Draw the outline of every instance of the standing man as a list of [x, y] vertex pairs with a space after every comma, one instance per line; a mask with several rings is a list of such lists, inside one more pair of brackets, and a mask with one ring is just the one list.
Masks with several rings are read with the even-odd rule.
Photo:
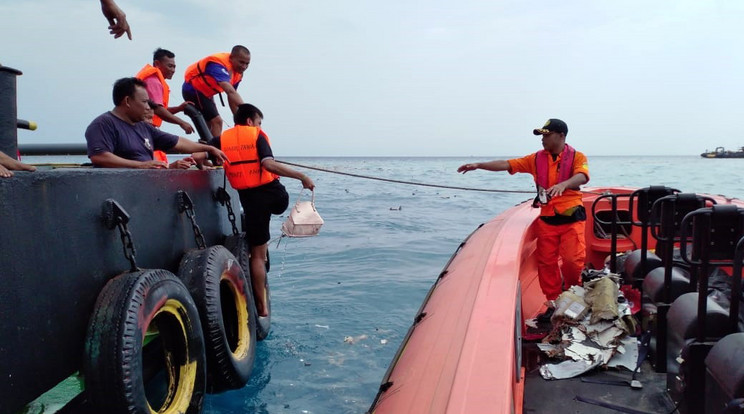
[[308, 176], [283, 165], [274, 160], [268, 136], [261, 129], [263, 114], [258, 108], [250, 104], [240, 104], [234, 116], [235, 127], [226, 130], [221, 136], [213, 140], [213, 144], [224, 149], [225, 153], [230, 160], [224, 168], [231, 185], [238, 190], [242, 207], [245, 213], [247, 229], [246, 236], [250, 251], [250, 271], [258, 315], [262, 317], [268, 316], [267, 301], [265, 295], [267, 254], [270, 237], [269, 226], [271, 214], [282, 214], [288, 206], [289, 198], [284, 186], [279, 182], [279, 176], [294, 178], [300, 180], [304, 188], [314, 190], [314, 183]]
[[185, 73], [185, 81], [182, 88], [183, 97], [185, 101], [193, 102], [202, 113], [205, 120], [209, 125], [210, 131], [214, 137], [220, 136], [222, 129], [222, 121], [214, 101], [214, 95], [219, 94], [221, 104], [225, 106], [221, 93], [225, 92], [231, 112], [235, 114], [238, 106], [243, 104], [243, 100], [236, 90], [243, 76], [250, 63], [251, 55], [249, 50], [241, 45], [235, 45], [230, 53], [218, 53], [208, 56], [189, 66]]
[[[568, 131], [566, 123], [558, 119], [549, 119], [544, 126], [533, 130], [534, 135], [542, 135], [543, 150], [521, 158], [466, 164], [459, 167], [457, 171], [463, 173], [477, 169], [493, 171], [507, 171], [511, 174], [520, 173], [529, 173], [534, 177], [538, 194], [533, 205], [541, 209], [539, 218], [536, 222], [537, 230], [537, 241], [536, 252], [538, 263], [538, 275], [541, 288], [548, 300], [554, 300], [565, 290], [571, 286], [580, 284], [580, 276], [585, 260], [585, 239], [584, 234], [586, 214], [582, 202], [582, 194], [578, 187], [588, 182], [589, 178], [587, 159], [584, 154], [575, 150], [565, 142]], [[550, 307], [541, 319], [550, 318], [554, 308]], [[559, 268], [559, 256], [562, 262]]]
[[[171, 79], [176, 70], [175, 56], [171, 51], [159, 48], [153, 53], [153, 65], [147, 64], [139, 71], [135, 77], [141, 80], [145, 83], [147, 92], [150, 100], [155, 104], [152, 122], [154, 126], [159, 128], [164, 120], [170, 123], [179, 125], [183, 129], [186, 134], [191, 134], [194, 128], [188, 123], [175, 116], [175, 114], [181, 112], [185, 108], [186, 102], [176, 107], [168, 107], [170, 92], [169, 86], [166, 82], [166, 79]], [[155, 158], [167, 162], [167, 157], [165, 153], [161, 151], [155, 151]]]
[[187, 122], [173, 115], [183, 111], [187, 103], [187, 101], [176, 107], [168, 107], [170, 92], [169, 86], [165, 80], [172, 78], [176, 68], [175, 55], [168, 50], [158, 48], [153, 55], [153, 65], [147, 64], [139, 71], [135, 77], [141, 80], [145, 83], [149, 99], [157, 105], [154, 111], [153, 125], [157, 127], [161, 127], [163, 120], [170, 123], [179, 125], [186, 134], [190, 134], [194, 131], [192, 126]]
[[88, 127], [85, 133], [89, 157], [92, 163], [99, 167], [122, 168], [169, 168], [167, 163], [153, 159], [153, 150], [158, 149], [165, 151], [171, 149], [184, 153], [207, 152], [220, 163], [227, 160], [225, 153], [214, 147], [194, 142], [160, 130], [144, 120], [150, 110], [148, 96], [144, 82], [134, 77], [118, 79], [114, 84], [113, 93], [114, 109], [95, 118]]

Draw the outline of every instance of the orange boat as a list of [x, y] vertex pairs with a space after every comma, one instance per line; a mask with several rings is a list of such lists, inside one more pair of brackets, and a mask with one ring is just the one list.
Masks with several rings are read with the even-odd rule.
[[[677, 408], [682, 413], [701, 413], [706, 404], [705, 412], [723, 412], [717, 405], [741, 397], [744, 390], [731, 391], [719, 383], [744, 383], [744, 358], [738, 358], [741, 374], [715, 372], [710, 366], [700, 371], [700, 362], [690, 357], [687, 365], [667, 366], [666, 361], [677, 356], [682, 349], [699, 350], [703, 342], [707, 354], [731, 359], [731, 350], [744, 341], [740, 336], [729, 341], [728, 348], [711, 352], [718, 339], [729, 333], [728, 325], [708, 299], [706, 311], [715, 315], [690, 321], [685, 311], [673, 310], [679, 301], [666, 296], [643, 299], [653, 310], [635, 315], [655, 338], [649, 358], [644, 360], [637, 376], [644, 389], [630, 388], [630, 372], [605, 371], [598, 374], [605, 380], [589, 382], [579, 378], [544, 380], [535, 368], [545, 360], [533, 342], [525, 340], [525, 322], [545, 310], [545, 299], [537, 279], [535, 222], [539, 212], [527, 201], [506, 211], [478, 228], [460, 245], [431, 288], [381, 383], [380, 389], [368, 412], [373, 414], [400, 413], [595, 413], [599, 412], [668, 413]], [[650, 269], [661, 272], [662, 293], [668, 266], [652, 250], [642, 253], [639, 247], [655, 248], [658, 238], [673, 241], [662, 245], [681, 248], [693, 263], [690, 268], [709, 272], [712, 265], [723, 266], [729, 274], [741, 271], [728, 259], [728, 252], [740, 256], [743, 243], [735, 244], [744, 234], [744, 202], [719, 196], [694, 196], [691, 209], [688, 196], [663, 186], [644, 189], [616, 188], [584, 188], [584, 203], [588, 216], [586, 226], [587, 268], [618, 267], [615, 252], [637, 251], [627, 256], [621, 274], [630, 269], [622, 280], [641, 289], [654, 289]], [[732, 224], [727, 255], [716, 254], [706, 257], [705, 242], [696, 241], [695, 248], [690, 248], [695, 235], [679, 230], [681, 221], [701, 234], [707, 222], [709, 234], [721, 229], [721, 223], [702, 220], [725, 210], [728, 215], [721, 219]], [[701, 320], [709, 322], [702, 329], [726, 331], [717, 335], [698, 337], [694, 334]], [[659, 211], [677, 211], [664, 219], [678, 226], [677, 233], [662, 226]], [[666, 392], [671, 385], [679, 388], [680, 373], [687, 374], [681, 393]], [[702, 277], [680, 293], [695, 295], [695, 284], [707, 279]], [[708, 386], [718, 393], [698, 390], [707, 376], [723, 378], [708, 378]], [[674, 328], [687, 345], [675, 348]], [[655, 325], [653, 319], [661, 314], [670, 321]], [[678, 217], [684, 206], [696, 213]], [[689, 300], [696, 309], [699, 295]], [[582, 377], [597, 377], [596, 370]], [[672, 332], [669, 337], [658, 329]]]

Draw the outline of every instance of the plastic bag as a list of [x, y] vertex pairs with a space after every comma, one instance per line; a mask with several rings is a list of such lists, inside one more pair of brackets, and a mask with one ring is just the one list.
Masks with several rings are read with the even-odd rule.
[[314, 204], [314, 191], [312, 191], [312, 197], [311, 201], [301, 201], [302, 191], [296, 203], [292, 208], [288, 217], [282, 225], [281, 230], [283, 234], [289, 237], [310, 237], [318, 234], [324, 222], [322, 218], [317, 211]]

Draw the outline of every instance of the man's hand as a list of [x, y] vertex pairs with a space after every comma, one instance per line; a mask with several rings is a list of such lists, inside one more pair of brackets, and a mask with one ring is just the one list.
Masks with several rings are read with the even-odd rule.
[[469, 171], [475, 170], [479, 168], [479, 164], [477, 163], [472, 163], [468, 164], [465, 164], [461, 166], [457, 169], [457, 172], [463, 173], [463, 174]]
[[110, 34], [114, 35], [114, 39], [121, 37], [125, 32], [130, 40], [132, 39], [131, 30], [127, 21], [125, 13], [117, 6], [114, 0], [101, 0], [102, 11], [109, 23], [109, 27]]
[[182, 120], [179, 124], [179, 126], [183, 129], [186, 134], [190, 134], [194, 132], [194, 130], [192, 126], [187, 122], [183, 121]]
[[165, 162], [154, 160], [150, 160], [152, 161], [141, 161], [137, 168], [142, 169], [164, 169], [168, 168], [168, 166]]
[[212, 157], [216, 160], [216, 164], [219, 165], [223, 165], [224, 163], [229, 162], [229, 160], [225, 154], [219, 149], [215, 147], [210, 147], [210, 149], [208, 150]]
[[312, 190], [314, 190], [315, 185], [311, 178], [306, 175], [303, 174], [303, 175], [300, 179], [304, 188]]
[[187, 157], [176, 161], [170, 164], [168, 168], [173, 169], [188, 169], [192, 166], [196, 164], [196, 161], [191, 157]]

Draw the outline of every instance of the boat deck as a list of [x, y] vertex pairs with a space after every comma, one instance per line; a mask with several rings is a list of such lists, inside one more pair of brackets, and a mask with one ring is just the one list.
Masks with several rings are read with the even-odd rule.
[[[538, 370], [539, 366], [547, 361], [534, 343], [525, 343], [523, 355], [530, 371], [526, 372], [523, 413], [558, 413], [593, 414], [622, 412], [640, 414], [662, 414], [671, 413], [675, 408], [665, 392], [666, 384], [666, 374], [654, 372], [653, 368], [647, 360], [636, 377], [643, 385], [643, 389], [634, 389], [627, 385], [613, 385], [582, 382], [581, 377], [614, 381], [621, 380], [630, 380], [632, 373], [624, 370], [592, 371], [579, 377], [557, 380], [544, 380]], [[580, 401], [580, 399], [594, 401], [605, 406]], [[618, 408], [608, 408], [614, 405]]]

